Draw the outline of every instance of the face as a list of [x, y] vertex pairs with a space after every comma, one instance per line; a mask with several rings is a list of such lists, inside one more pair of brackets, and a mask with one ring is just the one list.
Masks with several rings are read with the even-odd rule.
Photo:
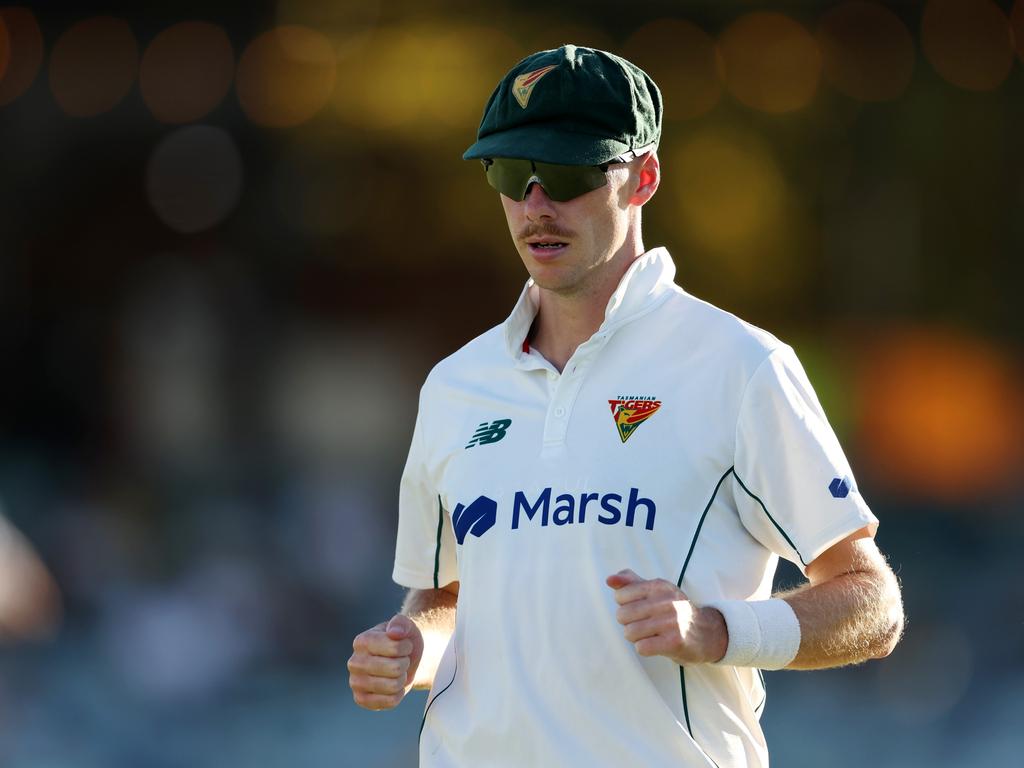
[[512, 238], [528, 272], [540, 287], [562, 295], [574, 295], [586, 292], [588, 287], [598, 284], [613, 258], [623, 247], [627, 240], [632, 212], [630, 202], [639, 176], [631, 163], [610, 167], [606, 185], [564, 202], [552, 201], [541, 185], [533, 182], [522, 202], [500, 195]]

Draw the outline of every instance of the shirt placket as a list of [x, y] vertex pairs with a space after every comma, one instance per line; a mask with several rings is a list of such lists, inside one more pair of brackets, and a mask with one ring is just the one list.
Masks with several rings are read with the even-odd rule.
[[546, 372], [549, 393], [549, 397], [544, 426], [542, 456], [552, 456], [564, 451], [570, 422], [577, 398], [594, 360], [607, 341], [609, 333], [603, 331], [596, 334], [577, 349], [560, 374], [552, 368]]

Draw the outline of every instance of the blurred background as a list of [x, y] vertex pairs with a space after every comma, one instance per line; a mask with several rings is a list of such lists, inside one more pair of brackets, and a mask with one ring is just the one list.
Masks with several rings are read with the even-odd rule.
[[492, 87], [512, 64], [534, 50], [572, 41], [621, 53], [648, 70], [664, 92], [663, 185], [645, 213], [645, 243], [670, 247], [684, 288], [777, 333], [800, 353], [881, 523], [878, 539], [904, 584], [909, 623], [905, 641], [890, 658], [855, 670], [769, 674], [765, 730], [778, 766], [968, 766], [1017, 764], [1024, 711], [1024, 490], [1024, 393], [1021, 386], [1024, 268], [1024, 1], [932, 0], [925, 2], [653, 2], [406, 0], [264, 0], [235, 7], [160, 1], [0, 6], [0, 361], [0, 607], [0, 767], [413, 766], [423, 693], [392, 713], [366, 713], [352, 705], [345, 666], [354, 633], [392, 614], [402, 597], [390, 580], [398, 481], [412, 427], [418, 388], [432, 364], [507, 315], [526, 277], [479, 165], [461, 161]]

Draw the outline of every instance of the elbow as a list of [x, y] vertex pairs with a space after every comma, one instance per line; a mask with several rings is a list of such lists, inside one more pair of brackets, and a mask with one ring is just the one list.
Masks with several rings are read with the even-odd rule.
[[881, 624], [877, 647], [873, 657], [878, 659], [888, 657], [897, 646], [903, 635], [905, 623], [905, 616], [898, 581], [893, 577], [885, 598], [884, 619]]

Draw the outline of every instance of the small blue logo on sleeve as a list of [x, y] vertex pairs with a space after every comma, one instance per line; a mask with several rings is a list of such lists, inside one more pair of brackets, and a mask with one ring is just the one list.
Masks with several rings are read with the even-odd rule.
[[463, 544], [467, 534], [471, 533], [478, 538], [494, 526], [496, 520], [497, 502], [485, 496], [480, 496], [468, 506], [458, 503], [452, 514], [452, 522], [458, 544]]
[[829, 486], [829, 490], [832, 496], [836, 498], [846, 498], [852, 489], [852, 481], [847, 477], [836, 477], [831, 482]]

